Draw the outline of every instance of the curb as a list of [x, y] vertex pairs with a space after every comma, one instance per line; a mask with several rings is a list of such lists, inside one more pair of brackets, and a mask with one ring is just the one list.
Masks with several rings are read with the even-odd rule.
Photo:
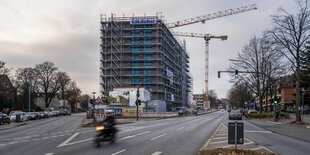
[[0, 127], [0, 131], [3, 130], [10, 129], [10, 128], [22, 126], [28, 124], [24, 122], [22, 123], [14, 124], [10, 124], [6, 126]]

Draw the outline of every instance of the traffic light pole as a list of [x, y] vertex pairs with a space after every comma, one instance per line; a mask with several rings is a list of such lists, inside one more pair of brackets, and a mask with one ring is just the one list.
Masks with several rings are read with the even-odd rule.
[[[270, 81], [272, 82], [274, 91], [274, 103], [273, 101], [274, 105], [274, 115], [276, 115], [276, 110], [275, 110], [277, 102], [276, 89], [276, 79], [272, 78], [271, 79]], [[220, 78], [220, 74], [221, 72], [230, 73], [235, 73], [235, 77], [238, 77], [238, 74], [241, 73], [258, 73], [256, 72], [242, 71], [234, 70], [236, 71], [218, 71], [218, 78]], [[258, 72], [260, 74], [262, 74], [266, 76], [266, 74], [261, 72]], [[261, 117], [261, 109], [259, 115], [260, 119]], [[261, 106], [260, 108], [262, 108]]]
[[139, 121], [139, 115], [138, 117], [139, 113], [138, 110], [139, 102], [139, 98], [140, 94], [139, 89], [142, 85], [143, 83], [147, 81], [148, 80], [145, 80], [141, 82], [137, 88], [137, 92], [136, 97], [137, 97], [136, 100], [135, 104], [136, 102], [136, 111], [137, 109], [136, 114], [137, 114], [136, 117], [137, 121]]

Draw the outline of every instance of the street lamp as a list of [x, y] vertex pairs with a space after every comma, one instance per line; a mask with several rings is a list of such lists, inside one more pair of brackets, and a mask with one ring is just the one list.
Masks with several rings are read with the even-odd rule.
[[31, 101], [31, 87], [33, 82], [32, 79], [29, 83], [29, 88], [28, 92], [29, 98], [28, 108], [28, 112], [32, 111], [30, 110], [31, 108], [30, 109]]

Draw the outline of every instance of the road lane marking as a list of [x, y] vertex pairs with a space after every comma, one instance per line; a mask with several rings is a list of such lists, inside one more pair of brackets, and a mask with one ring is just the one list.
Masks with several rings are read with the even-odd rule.
[[254, 133], [273, 133], [269, 131], [255, 130], [257, 131], [253, 130], [246, 130], [243, 132]]
[[225, 141], [222, 141], [212, 142], [209, 144], [214, 144], [227, 143], [226, 139]]
[[228, 115], [227, 113], [224, 119], [225, 121], [227, 119]]
[[150, 132], [152, 131], [147, 131], [145, 132], [144, 132], [136, 134], [137, 135], [142, 135]]
[[38, 131], [34, 131], [32, 132], [26, 133], [29, 135], [30, 134], [32, 134]]
[[251, 150], [258, 150], [263, 149], [259, 146], [254, 148], [248, 149]]
[[186, 127], [182, 127], [177, 129], [175, 130], [178, 131], [184, 129]]
[[160, 135], [150, 139], [152, 141], [157, 139], [168, 134], [165, 134], [167, 133]]
[[145, 134], [150, 132], [152, 131], [147, 131], [145, 132], [144, 132], [137, 134], [129, 136], [124, 137], [119, 140], [123, 140], [136, 137], [136, 136]]
[[50, 137], [44, 137], [41, 139], [46, 139]]
[[19, 142], [12, 142], [8, 144], [12, 145], [10, 144], [15, 144]]
[[0, 144], [0, 146], [5, 146], [7, 144]]
[[46, 153], [46, 155], [53, 155], [55, 153]]
[[204, 149], [204, 148], [208, 148], [207, 147], [210, 143], [213, 138], [220, 128], [222, 125], [223, 127], [223, 123], [221, 123], [213, 133], [211, 136], [200, 150], [200, 151]]
[[153, 155], [158, 155], [162, 153], [163, 152], [157, 151], [152, 154]]
[[127, 150], [125, 149], [122, 150], [117, 152], [116, 152], [110, 155], [116, 155], [121, 153]]
[[79, 134], [78, 132], [74, 134], [62, 143], [56, 147], [61, 147], [67, 145], [68, 141], [69, 142]]
[[40, 138], [35, 138], [37, 139], [33, 139], [33, 141], [40, 140]]
[[221, 139], [227, 139], [227, 137], [217, 137], [213, 138], [214, 140]]

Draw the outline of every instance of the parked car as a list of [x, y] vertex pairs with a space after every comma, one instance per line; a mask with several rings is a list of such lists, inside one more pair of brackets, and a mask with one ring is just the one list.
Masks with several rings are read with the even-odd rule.
[[232, 110], [229, 114], [229, 120], [242, 120], [242, 112], [241, 114], [240, 110]]
[[47, 114], [49, 118], [54, 116], [55, 115], [51, 112], [46, 112], [44, 113], [48, 113]]
[[60, 116], [61, 116], [65, 115], [65, 111], [62, 109], [58, 111]]
[[11, 120], [10, 119], [6, 114], [0, 113], [0, 125], [1, 125], [5, 123], [10, 124]]
[[71, 110], [69, 109], [65, 109], [66, 116], [67, 115], [71, 115]]
[[57, 111], [52, 111], [54, 117], [58, 117], [59, 116], [59, 112]]
[[13, 113], [18, 112], [23, 112], [20, 110], [14, 110], [9, 113], [9, 118]]
[[39, 113], [42, 119], [43, 118], [48, 118], [48, 114], [45, 112], [39, 112]]
[[28, 119], [29, 120], [35, 120], [39, 119], [39, 115], [35, 112], [29, 112], [27, 113]]
[[[16, 121], [14, 122], [18, 121], [16, 122], [20, 121], [23, 122], [24, 121], [28, 121], [28, 118], [26, 117], [28, 117], [26, 113], [24, 112], [14, 112], [11, 116], [11, 118], [10, 116], [11, 121]], [[19, 121], [18, 119], [19, 116]]]

